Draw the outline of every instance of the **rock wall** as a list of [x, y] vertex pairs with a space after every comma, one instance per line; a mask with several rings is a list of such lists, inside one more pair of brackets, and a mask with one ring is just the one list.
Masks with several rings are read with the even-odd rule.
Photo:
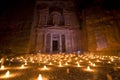
[[0, 37], [1, 37], [0, 42], [1, 46], [0, 44], [0, 52], [3, 53], [27, 53], [29, 49], [28, 50], [29, 46], [29, 43], [30, 35], [32, 20], [33, 17], [34, 3], [30, 2], [20, 1], [18, 2], [22, 2], [21, 4], [17, 3], [12, 6], [7, 10], [6, 11], [2, 16], [1, 18], [0, 16]]
[[83, 27], [85, 27], [82, 29], [86, 28], [87, 36], [87, 38], [86, 38], [88, 42], [87, 41], [88, 45], [88, 51], [117, 51], [115, 50], [119, 51], [120, 49], [120, 24], [119, 26], [120, 17], [119, 12], [115, 10], [106, 10], [99, 7], [94, 7], [86, 9], [84, 11], [84, 16], [86, 17], [82, 17], [86, 19], [84, 19], [84, 23], [85, 23]]

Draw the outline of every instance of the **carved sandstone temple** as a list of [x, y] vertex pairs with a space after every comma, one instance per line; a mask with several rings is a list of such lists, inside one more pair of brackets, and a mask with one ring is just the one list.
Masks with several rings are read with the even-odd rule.
[[36, 0], [36, 5], [35, 5], [33, 18], [32, 27], [31, 31], [30, 38], [29, 52], [33, 53], [34, 52], [57, 53], [55, 52], [72, 52], [80, 50], [80, 51], [85, 52], [93, 52], [98, 53], [96, 52], [107, 53], [119, 53], [120, 51], [120, 26], [119, 21], [120, 23], [120, 16], [118, 11], [114, 10], [107, 10], [102, 8], [101, 5], [93, 6], [92, 6], [88, 8], [81, 9], [81, 11], [77, 12], [76, 11], [76, 6], [74, 2], [74, 0]]
[[81, 49], [81, 31], [79, 30], [80, 26], [75, 12], [75, 8], [74, 3], [68, 0], [37, 0], [35, 7], [33, 23], [32, 28], [31, 34], [30, 45], [31, 49], [30, 50], [34, 52], [45, 52], [49, 53], [64, 52], [71, 52], [76, 51]]

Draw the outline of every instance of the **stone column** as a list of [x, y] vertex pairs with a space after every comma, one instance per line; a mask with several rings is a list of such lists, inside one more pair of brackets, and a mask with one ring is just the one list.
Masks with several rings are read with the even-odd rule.
[[43, 48], [44, 50], [44, 37], [42, 31], [39, 33], [39, 45], [38, 43], [39, 47], [39, 52], [44, 52]]
[[59, 42], [59, 51], [62, 52], [62, 41], [61, 37], [62, 39], [61, 34], [59, 34], [59, 39], [60, 37]]
[[36, 52], [38, 52], [39, 46], [39, 34], [37, 32], [36, 44]]
[[44, 41], [45, 39], [44, 44], [44, 52], [46, 52], [46, 34], [45, 32]]
[[65, 33], [65, 43], [66, 47], [65, 45], [66, 51], [67, 52], [68, 52], [68, 48], [69, 50], [68, 45], [68, 35], [69, 34]]
[[50, 41], [50, 51], [52, 54], [52, 45], [53, 47], [52, 43], [53, 39], [52, 40], [53, 36], [52, 38], [53, 34], [51, 32], [50, 36], [51, 34]]

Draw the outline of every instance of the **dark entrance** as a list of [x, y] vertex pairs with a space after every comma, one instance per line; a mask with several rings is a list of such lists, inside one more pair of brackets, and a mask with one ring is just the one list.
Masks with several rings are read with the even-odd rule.
[[65, 52], [66, 51], [65, 44], [65, 35], [60, 36], [62, 37], [62, 52]]
[[52, 45], [53, 52], [58, 52], [58, 41], [57, 40], [53, 40], [53, 47]]

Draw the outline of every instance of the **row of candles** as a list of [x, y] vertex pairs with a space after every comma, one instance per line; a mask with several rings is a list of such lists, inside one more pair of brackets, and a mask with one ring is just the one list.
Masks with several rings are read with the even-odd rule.
[[[14, 74], [10, 74], [10, 71], [8, 69], [7, 71], [4, 75], [3, 74], [0, 78], [8, 78], [15, 77], [15, 75]], [[39, 69], [42, 70], [51, 70], [45, 65], [44, 64], [43, 68]], [[90, 71], [94, 71], [89, 67], [91, 66], [87, 66], [87, 68], [83, 70]], [[43, 80], [42, 77], [41, 73], [40, 75], [39, 73], [37, 80]], [[24, 69], [27, 68], [23, 65], [22, 65], [18, 68], [20, 69]], [[5, 67], [2, 65], [0, 69], [1, 70], [5, 70]], [[66, 72], [69, 73], [69, 68], [67, 68]], [[61, 67], [61, 66], [60, 65], [60, 67]], [[78, 67], [79, 67], [79, 66], [78, 65]]]
[[[10, 73], [10, 71], [8, 69], [4, 75], [0, 75], [0, 79], [13, 78], [11, 77], [19, 76], [15, 73]], [[16, 68], [19, 69], [23, 69], [28, 68], [24, 66], [26, 65], [22, 65], [19, 67]], [[37, 80], [43, 80], [42, 76], [43, 75], [39, 74]], [[0, 69], [0, 70], [4, 71], [2, 70], [6, 70], [5, 66], [3, 64]], [[48, 69], [46, 68], [48, 67], [44, 66], [44, 70]], [[19, 75], [20, 75], [20, 74], [19, 73]]]
[[[7, 57], [6, 61], [12, 62], [16, 61], [20, 62], [24, 62], [24, 64], [23, 64], [19, 67], [16, 68], [19, 69], [25, 69], [29, 68], [24, 65], [28, 65], [28, 63], [35, 63], [37, 62], [39, 64], [43, 64], [45, 65], [41, 68], [39, 69], [42, 70], [49, 70], [51, 69], [46, 66], [47, 65], [55, 65], [56, 62], [58, 65], [58, 67], [63, 67], [68, 65], [70, 66], [74, 65], [71, 63], [75, 63], [76, 65], [76, 67], [83, 67], [79, 64], [82, 63], [88, 63], [88, 67], [87, 65], [86, 68], [83, 69], [83, 70], [91, 72], [95, 72], [95, 70], [91, 69], [91, 66], [94, 67], [96, 66], [96, 63], [101, 63], [107, 61], [107, 63], [111, 64], [115, 62], [120, 60], [120, 58], [116, 56], [101, 56], [85, 55], [77, 55], [77, 56], [73, 54], [69, 54], [65, 55], [61, 54], [49, 55], [40, 54], [36, 55], [22, 56], [8, 59]], [[8, 69], [7, 71], [4, 75], [3, 74], [0, 78], [8, 78], [13, 77], [15, 76], [11, 76], [10, 72]], [[42, 77], [42, 76], [40, 73], [37, 79], [38, 80], [43, 80]], [[8, 68], [3, 67], [5, 66], [3, 65], [2, 64], [0, 70], [5, 70]], [[66, 72], [69, 73], [69, 69], [67, 69]], [[1, 64], [1, 59], [0, 62]]]
[[[106, 63], [110, 63], [109, 64], [114, 62], [116, 59], [112, 58], [109, 60], [103, 59], [105, 58], [99, 59], [100, 58], [96, 59], [92, 59], [84, 58], [86, 59], [82, 58], [78, 59], [78, 57], [75, 58], [75, 60], [71, 60], [73, 59], [66, 57], [63, 59], [59, 59], [61, 58], [55, 59], [54, 57], [52, 58], [46, 58], [48, 57], [43, 58], [41, 55], [40, 57], [37, 58], [36, 56], [35, 60], [33, 57], [30, 57], [30, 61], [28, 58], [28, 60], [26, 59], [16, 58], [21, 60], [19, 61], [21, 62], [25, 62], [26, 65], [28, 61], [29, 62], [35, 63], [37, 59], [38, 64], [39, 63], [45, 63], [45, 64], [50, 62], [50, 65], [54, 63], [59, 63], [57, 64], [64, 63], [65, 61], [65, 65], [68, 65], [68, 62], [70, 64], [71, 63], [75, 63], [73, 62], [78, 63], [76, 62], [81, 63], [83, 63], [81, 62], [86, 63], [87, 62], [91, 64], [93, 63], [100, 62], [104, 62], [104, 64], [106, 60]], [[14, 61], [13, 57], [10, 61]], [[120, 59], [120, 58], [118, 58], [118, 62]], [[51, 64], [51, 62], [52, 62], [52, 63]]]

